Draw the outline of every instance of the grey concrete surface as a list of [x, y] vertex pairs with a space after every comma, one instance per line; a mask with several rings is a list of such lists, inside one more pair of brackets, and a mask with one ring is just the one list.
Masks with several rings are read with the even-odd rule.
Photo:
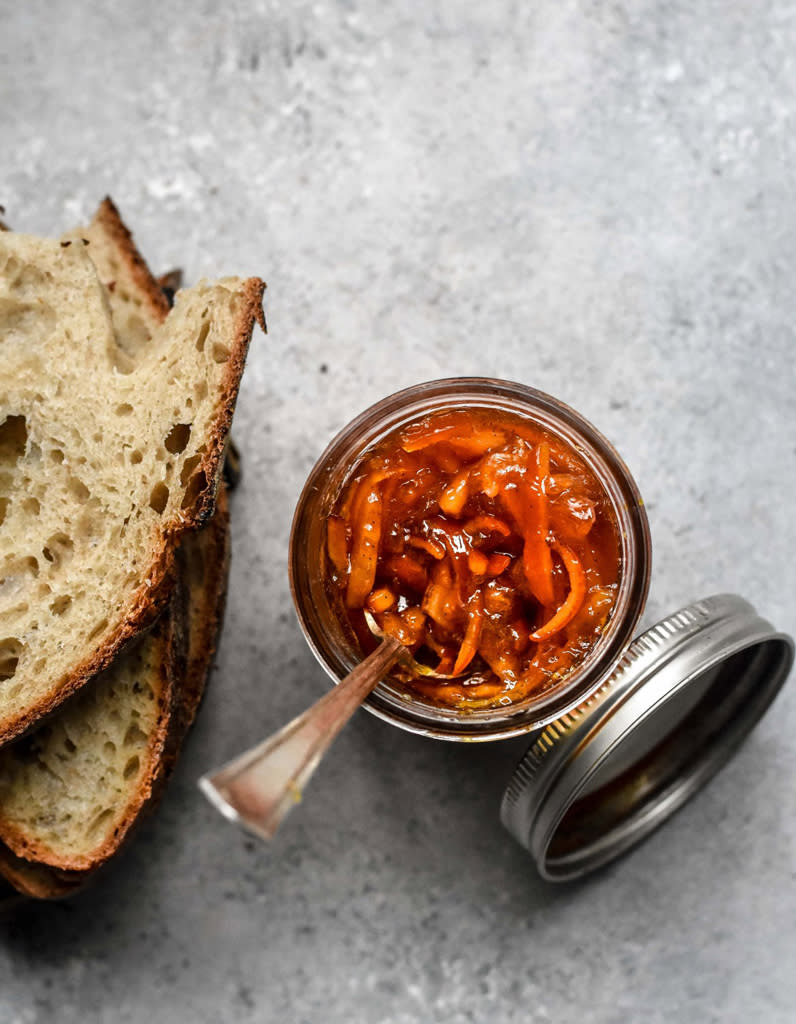
[[696, 800], [633, 854], [585, 883], [552, 889], [536, 879], [530, 859], [500, 828], [497, 803], [523, 741], [475, 748], [422, 741], [362, 714], [346, 729], [284, 832], [267, 848], [223, 824], [194, 788], [197, 776], [286, 721], [324, 690], [324, 677], [301, 639], [290, 602], [284, 562], [290, 517], [305, 474], [331, 435], [366, 405], [401, 386], [445, 375], [484, 374], [517, 379], [552, 392], [581, 410], [618, 444], [647, 498], [656, 564], [647, 621], [709, 592], [740, 591], [783, 630], [796, 629], [796, 406], [793, 359], [796, 306], [796, 5], [783, 0], [487, 3], [270, 2], [80, 3], [0, 0], [0, 201], [17, 229], [54, 234], [87, 216], [104, 193], [112, 193], [154, 269], [184, 266], [187, 279], [238, 272], [265, 276], [270, 335], [255, 338], [234, 425], [246, 475], [232, 507], [234, 554], [227, 622], [209, 695], [163, 804], [126, 851], [85, 896], [65, 905], [30, 907], [0, 923], [0, 1022], [4, 1024], [166, 1022], [408, 1023], [413, 1022], [748, 1022], [788, 1024], [796, 1019], [796, 691], [791, 683], [736, 759]]

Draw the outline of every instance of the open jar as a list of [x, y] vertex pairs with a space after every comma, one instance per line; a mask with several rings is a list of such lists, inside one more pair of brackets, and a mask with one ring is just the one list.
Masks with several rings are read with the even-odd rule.
[[604, 629], [588, 655], [554, 686], [504, 706], [475, 709], [451, 708], [417, 694], [393, 677], [383, 680], [365, 703], [369, 710], [403, 728], [437, 738], [466, 741], [502, 739], [536, 729], [582, 702], [608, 675], [631, 640], [646, 599], [650, 569], [650, 543], [647, 519], [634, 481], [615, 449], [578, 413], [544, 393], [516, 384], [492, 379], [464, 378], [421, 384], [387, 398], [355, 419], [337, 435], [311, 472], [297, 505], [290, 544], [290, 577], [294, 601], [303, 630], [318, 659], [333, 679], [342, 679], [363, 656], [328, 586], [326, 525], [343, 489], [369, 452], [403, 428], [450, 408], [494, 417], [496, 421], [507, 414], [540, 430], [577, 455], [600, 487], [616, 529], [619, 570], [613, 611]]
[[498, 421], [508, 416], [530, 425], [570, 450], [596, 481], [616, 530], [618, 571], [611, 613], [588, 652], [554, 683], [513, 702], [487, 707], [450, 707], [410, 689], [393, 674], [382, 680], [365, 703], [370, 712], [407, 730], [438, 739], [485, 742], [532, 732], [530, 748], [507, 787], [500, 815], [510, 832], [531, 852], [542, 875], [554, 881], [585, 873], [626, 849], [667, 817], [724, 763], [765, 710], [788, 675], [793, 659], [793, 639], [776, 631], [743, 600], [732, 596], [713, 597], [682, 610], [631, 642], [646, 600], [650, 579], [651, 547], [646, 513], [631, 474], [611, 444], [581, 415], [548, 395], [516, 383], [484, 378], [459, 378], [420, 384], [382, 400], [349, 423], [333, 440], [311, 472], [297, 504], [290, 541], [289, 570], [293, 599], [306, 639], [332, 680], [343, 679], [362, 658], [362, 650], [328, 584], [327, 526], [346, 487], [371, 452], [403, 430], [447, 410], [465, 410]]

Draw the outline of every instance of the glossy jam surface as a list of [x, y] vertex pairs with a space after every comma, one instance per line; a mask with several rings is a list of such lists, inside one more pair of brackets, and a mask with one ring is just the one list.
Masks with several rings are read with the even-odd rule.
[[409, 648], [414, 660], [393, 671], [393, 676], [417, 696], [449, 707], [472, 709], [513, 704], [558, 685], [593, 650], [614, 608], [621, 570], [617, 526], [609, 500], [598, 480], [569, 444], [532, 421], [495, 409], [467, 408], [434, 413], [401, 428], [368, 451], [349, 476], [326, 523], [325, 583], [332, 605], [357, 644], [365, 653], [377, 645], [379, 632], [395, 635]]

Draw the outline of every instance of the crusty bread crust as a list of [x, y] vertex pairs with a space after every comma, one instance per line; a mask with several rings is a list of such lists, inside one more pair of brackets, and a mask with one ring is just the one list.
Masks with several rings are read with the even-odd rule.
[[[180, 709], [175, 719], [180, 735], [180, 743], [193, 722], [201, 702], [223, 623], [226, 601], [231, 551], [229, 510], [226, 487], [221, 485], [218, 492], [215, 515], [202, 531], [186, 537], [178, 552], [178, 564], [181, 575], [189, 587], [188, 608], [189, 647], [186, 671], [180, 687]], [[192, 566], [200, 562], [203, 568], [201, 585], [192, 584]]]
[[244, 282], [243, 291], [244, 299], [224, 377], [221, 385], [222, 409], [215, 432], [208, 444], [206, 453], [199, 465], [207, 484], [198, 495], [193, 510], [188, 510], [188, 525], [193, 527], [204, 524], [212, 515], [223, 466], [223, 459], [246, 358], [255, 321], [265, 333], [266, 326], [263, 308], [263, 297], [266, 285], [260, 278], [249, 278]]
[[[167, 298], [135, 246], [132, 234], [122, 220], [117, 208], [108, 195], [102, 200], [89, 228], [99, 230], [115, 248], [117, 256], [125, 268], [141, 299], [146, 304], [150, 316], [157, 322], [161, 322], [167, 316], [170, 306]], [[111, 289], [115, 286], [116, 282], [112, 280], [102, 282]]]
[[63, 899], [82, 888], [85, 878], [84, 873], [76, 873], [60, 872], [47, 866], [18, 857], [0, 842], [0, 873], [19, 894], [33, 898], [45, 900], [54, 900]]

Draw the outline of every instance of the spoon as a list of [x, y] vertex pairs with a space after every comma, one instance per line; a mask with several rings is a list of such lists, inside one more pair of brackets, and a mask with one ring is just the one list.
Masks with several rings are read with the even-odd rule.
[[397, 638], [385, 636], [380, 645], [329, 692], [308, 709], [273, 735], [237, 757], [212, 774], [203, 776], [198, 783], [202, 792], [225, 817], [263, 839], [271, 839], [290, 810], [301, 800], [302, 792], [329, 746], [357, 709], [406, 649]]

